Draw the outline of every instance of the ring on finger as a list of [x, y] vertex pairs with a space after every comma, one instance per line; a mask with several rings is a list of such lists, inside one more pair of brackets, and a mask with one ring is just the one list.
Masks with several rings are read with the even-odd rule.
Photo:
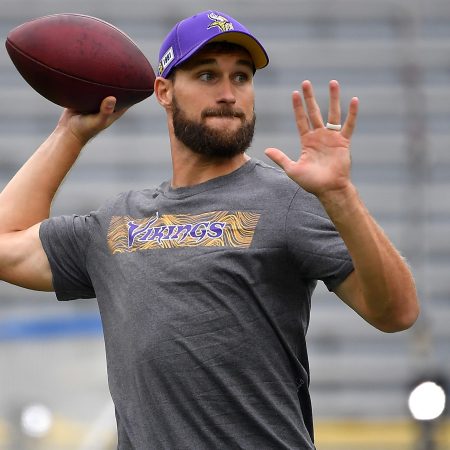
[[326, 127], [328, 129], [335, 131], [340, 131], [342, 127], [342, 125], [340, 124], [335, 124], [327, 122]]

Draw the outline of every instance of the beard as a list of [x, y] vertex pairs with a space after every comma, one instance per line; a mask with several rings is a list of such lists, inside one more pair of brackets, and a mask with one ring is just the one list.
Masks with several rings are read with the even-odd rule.
[[[192, 151], [197, 154], [213, 158], [224, 159], [230, 159], [237, 155], [244, 153], [250, 146], [253, 138], [256, 118], [254, 111], [251, 119], [247, 120], [244, 113], [231, 107], [225, 107], [225, 106], [203, 110], [201, 114], [201, 121], [198, 122], [188, 119], [174, 97], [173, 100], [173, 117], [172, 119], [175, 137], [179, 140]], [[235, 131], [212, 128], [205, 124], [204, 121], [207, 117], [238, 117], [241, 121], [241, 126]]]

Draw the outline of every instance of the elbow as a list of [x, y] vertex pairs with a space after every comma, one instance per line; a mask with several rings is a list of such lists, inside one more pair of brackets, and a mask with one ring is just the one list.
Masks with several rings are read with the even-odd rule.
[[394, 333], [404, 331], [410, 328], [414, 325], [418, 318], [420, 313], [418, 302], [416, 302], [406, 308], [404, 308], [400, 311], [390, 311], [385, 313], [382, 319], [379, 320], [378, 323], [374, 324], [380, 331], [387, 333]]

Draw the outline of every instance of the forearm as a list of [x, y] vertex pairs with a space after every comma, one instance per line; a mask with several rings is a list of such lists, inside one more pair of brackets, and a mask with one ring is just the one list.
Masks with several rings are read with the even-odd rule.
[[24, 230], [49, 217], [51, 204], [54, 196], [66, 175], [78, 157], [82, 148], [81, 142], [70, 130], [65, 127], [58, 126], [55, 130], [22, 167], [3, 190], [0, 195], [0, 215], [2, 219], [0, 223], [0, 233]]
[[40, 222], [49, 216], [51, 204], [55, 194], [70, 169], [78, 157], [84, 145], [97, 134], [109, 126], [124, 114], [127, 110], [114, 111], [116, 101], [114, 97], [107, 97], [101, 102], [99, 114], [82, 115], [67, 109], [62, 114], [55, 130], [18, 172], [6, 187], [0, 195], [0, 216], [2, 220], [0, 224], [0, 234], [10, 232], [24, 230]]
[[350, 290], [352, 298], [344, 299], [365, 318], [376, 327], [385, 331], [393, 331], [409, 327], [416, 319], [418, 312], [418, 304], [414, 281], [410, 271], [405, 261], [367, 210], [353, 185], [349, 185], [346, 190], [324, 197], [320, 199], [327, 212], [343, 239], [351, 255], [355, 267], [356, 287]]

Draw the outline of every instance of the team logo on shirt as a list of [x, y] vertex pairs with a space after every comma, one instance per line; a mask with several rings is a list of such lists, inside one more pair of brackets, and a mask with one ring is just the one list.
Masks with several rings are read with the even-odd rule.
[[164, 248], [195, 247], [234, 247], [247, 248], [251, 245], [260, 214], [252, 212], [239, 212], [215, 211], [196, 215], [185, 214], [173, 215], [159, 215], [157, 212], [154, 216], [137, 219], [127, 216], [114, 216], [111, 220], [108, 232], [108, 243], [112, 254]]

